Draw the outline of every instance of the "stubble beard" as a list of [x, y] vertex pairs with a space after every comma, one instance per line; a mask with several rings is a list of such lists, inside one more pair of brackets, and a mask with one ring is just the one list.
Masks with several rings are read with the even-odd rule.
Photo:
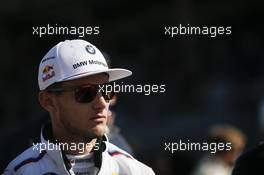
[[97, 138], [101, 138], [106, 132], [106, 126], [103, 126], [105, 127], [100, 130], [102, 131], [95, 132], [89, 131], [75, 127], [67, 120], [63, 117], [61, 117], [60, 120], [61, 123], [63, 128], [66, 132], [66, 133], [70, 133], [68, 134], [72, 136], [71, 137], [79, 138], [79, 140], [83, 140], [85, 142], [89, 142], [93, 139]]

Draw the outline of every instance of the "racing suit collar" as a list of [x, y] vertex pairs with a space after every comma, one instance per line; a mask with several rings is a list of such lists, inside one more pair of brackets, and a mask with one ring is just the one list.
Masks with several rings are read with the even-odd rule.
[[[57, 143], [53, 135], [52, 130], [51, 124], [50, 122], [42, 126], [41, 133], [41, 143], [46, 146], [45, 147], [46, 151], [48, 155], [52, 160], [56, 162], [56, 163], [60, 169], [60, 171], [64, 172], [69, 173], [70, 169], [71, 169], [71, 165], [64, 152], [60, 148], [58, 142]], [[106, 142], [108, 142], [108, 139], [106, 135], [105, 135], [101, 138], [97, 139], [97, 144], [99, 145], [99, 149], [93, 149], [94, 155], [94, 160], [95, 166], [99, 169], [101, 168], [102, 164], [102, 153], [106, 151], [107, 151], [107, 146]]]

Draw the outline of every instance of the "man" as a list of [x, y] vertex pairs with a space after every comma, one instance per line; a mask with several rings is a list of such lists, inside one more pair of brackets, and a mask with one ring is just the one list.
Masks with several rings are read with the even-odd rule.
[[216, 125], [211, 128], [210, 133], [210, 139], [212, 143], [230, 143], [232, 148], [231, 150], [223, 150], [219, 151], [219, 150], [215, 153], [206, 154], [200, 161], [193, 173], [193, 175], [230, 175], [232, 171], [234, 164], [235, 161], [242, 151], [243, 150], [246, 143], [246, 138], [244, 134], [240, 130], [233, 126], [227, 125]]
[[106, 130], [107, 114], [110, 101], [114, 94], [103, 89], [105, 83], [120, 79], [132, 75], [131, 71], [124, 69], [109, 69], [105, 60], [101, 52], [93, 45], [83, 40], [66, 40], [53, 47], [44, 57], [40, 62], [38, 80], [40, 90], [39, 95], [39, 101], [42, 107], [48, 111], [50, 115], [51, 123], [43, 126], [41, 133], [41, 143], [34, 145], [21, 154], [9, 164], [3, 175], [15, 174], [32, 175], [52, 174], [63, 175], [61, 174], [82, 175], [115, 175], [119, 174], [134, 175], [154, 175], [153, 170], [140, 162], [124, 151], [107, 141], [105, 134]]
[[117, 100], [117, 96], [115, 95], [111, 101], [110, 106], [110, 109], [108, 110], [107, 123], [107, 129], [108, 127], [106, 134], [110, 142], [115, 145], [124, 150], [131, 155], [133, 155], [133, 151], [132, 148], [127, 141], [123, 135], [122, 135], [120, 127], [116, 125], [115, 121], [116, 119], [116, 114], [111, 108], [116, 104]]

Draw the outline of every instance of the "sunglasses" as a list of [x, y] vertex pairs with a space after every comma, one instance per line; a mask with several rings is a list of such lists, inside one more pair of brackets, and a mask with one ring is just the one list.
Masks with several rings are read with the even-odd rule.
[[46, 91], [53, 93], [58, 93], [68, 91], [74, 91], [74, 96], [76, 101], [80, 103], [89, 103], [93, 101], [99, 93], [101, 94], [106, 102], [108, 102], [114, 97], [115, 93], [112, 91], [99, 91], [100, 87], [100, 85], [87, 84], [85, 85], [70, 87], [66, 87], [49, 89]]

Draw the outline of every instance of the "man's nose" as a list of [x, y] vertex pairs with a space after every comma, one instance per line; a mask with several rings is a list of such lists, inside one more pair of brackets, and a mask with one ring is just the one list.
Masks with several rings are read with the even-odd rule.
[[96, 96], [96, 98], [92, 101], [93, 105], [92, 103], [93, 108], [97, 110], [101, 110], [107, 107], [107, 103], [103, 97], [99, 92]]

